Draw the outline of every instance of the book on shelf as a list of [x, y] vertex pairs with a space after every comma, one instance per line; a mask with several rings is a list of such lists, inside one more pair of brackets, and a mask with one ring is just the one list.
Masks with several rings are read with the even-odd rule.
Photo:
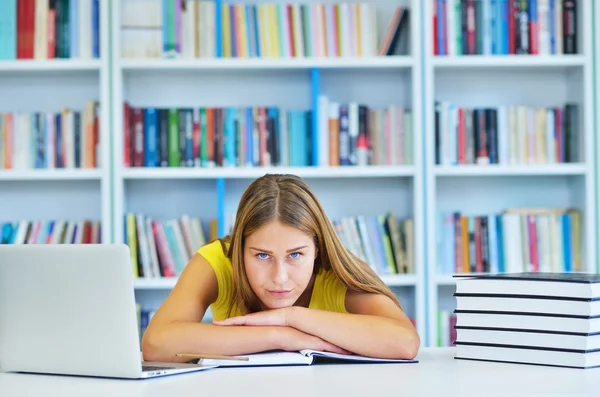
[[158, 278], [162, 277], [175, 278], [179, 276], [196, 251], [208, 241], [216, 239], [217, 235], [217, 228], [216, 219], [211, 219], [209, 225], [210, 229], [209, 234], [210, 240], [207, 239], [201, 219], [184, 214], [178, 218], [163, 220], [158, 220], [144, 214], [129, 212], [124, 216], [124, 243], [128, 245], [130, 250], [132, 269], [134, 278]]
[[[318, 116], [311, 110], [286, 109], [275, 106], [220, 107], [140, 107], [124, 102], [124, 149], [124, 167], [241, 167], [363, 165], [389, 165], [412, 164], [412, 112], [400, 105], [390, 105], [385, 108], [372, 108], [358, 102], [342, 103], [329, 100], [325, 95], [319, 98]], [[313, 160], [313, 139], [318, 139], [317, 163]], [[318, 131], [313, 131], [312, 117], [320, 117]]]
[[436, 313], [436, 317], [435, 321], [437, 333], [437, 339], [435, 343], [439, 347], [445, 347], [454, 346], [457, 338], [456, 327], [455, 329], [457, 319], [456, 314], [448, 310], [438, 310]]
[[572, 0], [429, 0], [432, 5], [432, 20], [433, 54], [443, 56], [480, 55], [517, 55], [521, 54], [544, 55], [578, 54], [578, 17], [577, 2]]
[[70, 169], [100, 168], [100, 132], [99, 103], [90, 99], [82, 110], [77, 110], [65, 108], [58, 112], [8, 112], [0, 113], [0, 169]]
[[414, 238], [413, 221], [410, 217], [400, 221], [394, 212], [389, 212], [385, 215], [370, 216], [368, 215], [350, 216], [332, 219], [333, 226], [343, 245], [356, 256], [370, 265], [375, 272], [380, 275], [405, 274], [415, 274], [414, 253]]
[[101, 222], [88, 219], [77, 221], [62, 219], [54, 220], [22, 220], [11, 222], [0, 222], [0, 244], [98, 244], [102, 242], [101, 235]]
[[599, 308], [597, 303], [600, 299], [600, 275], [590, 273], [551, 272], [519, 272], [515, 273], [495, 273], [461, 277], [457, 275], [456, 286], [456, 359], [482, 360], [584, 368], [600, 366], [600, 356], [598, 352], [600, 328]]
[[437, 234], [437, 271], [441, 274], [499, 272], [514, 272], [533, 271], [538, 272], [583, 271], [581, 251], [582, 241], [581, 233], [582, 221], [580, 212], [575, 209], [514, 208], [491, 214], [467, 214], [459, 212], [440, 212], [438, 217]]
[[0, 60], [27, 60], [74, 59], [92, 59], [100, 57], [100, 0], [1, 0], [0, 5]]
[[[197, 250], [205, 244], [217, 238], [217, 219], [209, 219], [207, 234], [200, 219], [185, 214], [176, 219], [158, 220], [140, 213], [128, 212], [124, 218], [124, 241], [130, 248], [133, 274], [135, 278], [174, 278], [178, 277]], [[394, 212], [389, 212], [385, 215], [373, 216], [349, 216], [330, 220], [343, 245], [356, 256], [367, 263], [378, 275], [407, 274], [415, 274], [414, 255], [414, 227], [412, 218], [398, 219]], [[231, 215], [225, 218], [225, 233], [230, 234], [236, 215]]]
[[384, 37], [380, 38], [378, 34], [378, 19], [376, 5], [367, 2], [351, 3], [346, 2], [321, 4], [314, 3], [285, 3], [281, 4], [265, 3], [252, 4], [209, 0], [179, 0], [167, 2], [158, 0], [135, 1], [123, 0], [121, 4], [121, 57], [126, 58], [267, 58], [349, 57], [365, 57], [408, 54], [409, 50], [408, 38], [409, 8], [401, 6], [396, 8]]
[[531, 165], [573, 163], [581, 161], [580, 126], [578, 120], [579, 105], [572, 103], [568, 103], [561, 107], [535, 107], [519, 105], [474, 108], [461, 106], [445, 101], [435, 101], [435, 160], [437, 165], [465, 165], [469, 164], [484, 165], [496, 164], [505, 165]]
[[322, 94], [318, 98], [318, 131], [317, 135], [319, 151], [318, 155], [319, 165], [340, 166], [395, 165], [413, 165], [413, 129], [412, 110], [404, 105], [396, 104], [391, 104], [386, 107], [370, 107], [358, 101], [353, 101], [346, 103], [341, 102]]

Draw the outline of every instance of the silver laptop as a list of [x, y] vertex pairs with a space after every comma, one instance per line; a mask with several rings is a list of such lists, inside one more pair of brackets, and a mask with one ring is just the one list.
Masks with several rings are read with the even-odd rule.
[[208, 369], [215, 367], [192, 364], [142, 362], [129, 247], [123, 244], [82, 244], [78, 245], [0, 245], [0, 371], [59, 374], [140, 379]]

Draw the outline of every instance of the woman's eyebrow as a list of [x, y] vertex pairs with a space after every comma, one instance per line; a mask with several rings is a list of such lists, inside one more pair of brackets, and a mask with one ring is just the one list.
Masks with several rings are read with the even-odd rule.
[[[248, 248], [257, 251], [259, 251], [271, 254], [273, 252], [271, 251], [257, 247], [250, 247]], [[286, 251], [287, 253], [295, 251], [309, 247], [306, 245], [302, 246], [290, 249]]]

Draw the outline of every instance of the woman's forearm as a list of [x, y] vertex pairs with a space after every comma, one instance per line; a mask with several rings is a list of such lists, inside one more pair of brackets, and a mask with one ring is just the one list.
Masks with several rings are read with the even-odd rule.
[[412, 326], [395, 319], [379, 316], [359, 314], [351, 314], [331, 312], [300, 307], [290, 307], [286, 316], [288, 325], [306, 333], [314, 335], [342, 348], [357, 354], [372, 357], [403, 359], [411, 359], [415, 357], [420, 345], [420, 338]]
[[247, 354], [274, 349], [278, 347], [275, 335], [279, 330], [274, 327], [246, 327], [242, 326], [222, 327], [207, 323], [187, 322], [174, 322], [167, 324], [155, 324], [154, 329], [148, 329], [144, 336], [142, 343], [143, 358], [147, 361], [180, 362], [187, 362], [188, 358], [176, 357], [177, 353], [191, 353], [225, 355], [236, 355]]

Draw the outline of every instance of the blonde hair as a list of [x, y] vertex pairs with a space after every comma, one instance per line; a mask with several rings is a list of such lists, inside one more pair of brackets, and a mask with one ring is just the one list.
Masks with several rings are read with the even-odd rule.
[[249, 313], [260, 311], [260, 301], [252, 289], [248, 280], [244, 264], [243, 255], [245, 239], [265, 224], [274, 220], [295, 228], [313, 238], [317, 249], [317, 255], [314, 266], [314, 275], [323, 270], [332, 270], [341, 282], [349, 289], [388, 296], [397, 305], [402, 308], [401, 304], [388, 286], [384, 284], [371, 267], [344, 247], [316, 196], [302, 179], [294, 175], [268, 174], [253, 181], [242, 195], [231, 234], [220, 240], [224, 251], [232, 263], [234, 284], [234, 298], [230, 304], [229, 313], [236, 307]]

